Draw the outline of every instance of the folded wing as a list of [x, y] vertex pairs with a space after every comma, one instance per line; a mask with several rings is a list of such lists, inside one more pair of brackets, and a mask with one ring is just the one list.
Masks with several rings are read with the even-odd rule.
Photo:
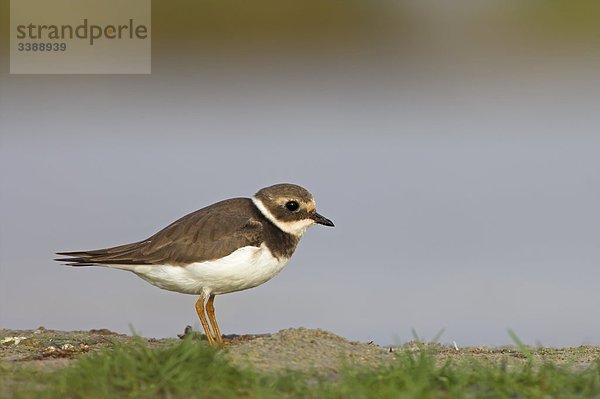
[[113, 265], [123, 266], [130, 265], [158, 265], [163, 264], [180, 265], [217, 259], [225, 256], [244, 246], [259, 246], [262, 241], [263, 226], [260, 220], [252, 216], [250, 200], [240, 198], [220, 202], [187, 215], [176, 221], [146, 240], [124, 245], [102, 249], [86, 251], [62, 252], [56, 253], [65, 257], [56, 260], [72, 266]]

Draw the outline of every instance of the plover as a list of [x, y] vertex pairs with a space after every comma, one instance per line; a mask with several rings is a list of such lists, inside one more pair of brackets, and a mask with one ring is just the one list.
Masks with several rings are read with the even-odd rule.
[[334, 226], [333, 222], [316, 212], [316, 206], [312, 195], [305, 189], [295, 184], [277, 184], [260, 190], [251, 198], [235, 198], [221, 201], [184, 216], [147, 239], [129, 244], [97, 250], [66, 252], [57, 252], [65, 258], [54, 259], [71, 266], [102, 266], [130, 271], [152, 284], [163, 289], [200, 296], [195, 305], [201, 323], [210, 344], [222, 343], [222, 337], [215, 317], [214, 300], [217, 295], [249, 289], [265, 283], [276, 275], [286, 266], [307, 228], [314, 224]]

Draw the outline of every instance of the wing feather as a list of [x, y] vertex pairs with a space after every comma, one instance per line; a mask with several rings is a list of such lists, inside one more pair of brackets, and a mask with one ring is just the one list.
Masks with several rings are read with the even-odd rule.
[[129, 244], [109, 248], [86, 251], [62, 252], [56, 254], [67, 257], [55, 259], [69, 265], [76, 266], [103, 265], [140, 265], [165, 264], [180, 265], [217, 259], [223, 257], [244, 246], [259, 246], [262, 241], [263, 225], [256, 215], [250, 199], [238, 198], [220, 202], [187, 215], [145, 240]]

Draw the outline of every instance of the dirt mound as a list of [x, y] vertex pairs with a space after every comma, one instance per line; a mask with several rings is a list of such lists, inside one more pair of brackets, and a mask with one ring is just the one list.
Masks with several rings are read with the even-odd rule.
[[375, 367], [393, 359], [393, 354], [387, 350], [376, 345], [349, 341], [332, 333], [318, 329], [296, 328], [282, 330], [269, 336], [259, 337], [249, 341], [244, 341], [228, 347], [227, 356], [236, 364], [242, 366], [249, 365], [261, 371], [271, 372], [288, 369], [295, 370], [319, 370], [325, 372], [335, 372], [345, 365]]

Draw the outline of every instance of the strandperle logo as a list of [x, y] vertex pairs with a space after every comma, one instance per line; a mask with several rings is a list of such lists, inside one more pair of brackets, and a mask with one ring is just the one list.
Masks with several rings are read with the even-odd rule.
[[10, 17], [10, 73], [17, 74], [150, 74], [151, 67], [151, 0], [11, 0]]
[[106, 39], [110, 40], [119, 39], [144, 39], [148, 38], [148, 26], [141, 24], [136, 24], [133, 19], [129, 19], [127, 24], [115, 25], [103, 25], [90, 24], [88, 19], [83, 19], [82, 24], [76, 26], [70, 25], [50, 25], [30, 23], [26, 25], [17, 25], [16, 30], [16, 35], [17, 39], [39, 40], [47, 40], [82, 39], [88, 40], [89, 45], [94, 45], [94, 42], [100, 39]]

